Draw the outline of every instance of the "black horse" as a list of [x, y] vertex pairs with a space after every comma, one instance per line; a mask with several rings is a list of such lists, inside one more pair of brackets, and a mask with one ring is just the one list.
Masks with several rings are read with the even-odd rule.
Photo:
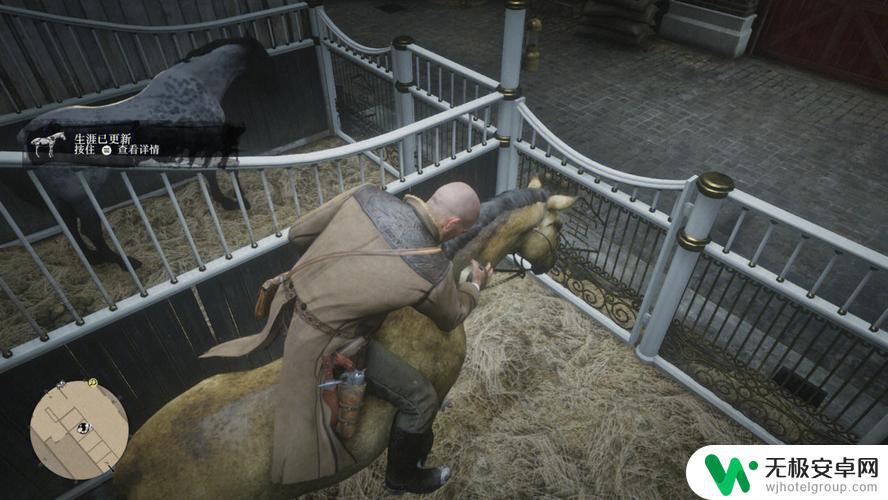
[[[208, 166], [213, 158], [221, 158], [215, 167], [224, 168], [229, 156], [237, 154], [237, 141], [245, 128], [227, 123], [221, 100], [234, 80], [241, 77], [266, 84], [271, 81], [272, 61], [261, 44], [250, 37], [215, 41], [192, 51], [179, 63], [157, 74], [140, 93], [112, 104], [100, 106], [69, 106], [45, 113], [33, 119], [18, 134], [18, 142], [28, 149], [31, 162], [37, 165], [49, 161], [119, 166], [134, 165], [149, 159], [165, 161], [187, 157], [190, 166], [197, 157], [205, 157]], [[37, 168], [36, 174], [77, 242], [91, 263], [113, 262], [125, 269], [123, 259], [114, 252], [103, 238], [100, 221], [76, 175], [65, 168]], [[120, 149], [120, 140], [103, 153], [101, 144], [94, 145], [94, 154], [84, 154], [82, 139], [89, 135], [126, 137], [130, 145], [157, 145], [155, 150], [134, 152]], [[49, 136], [60, 131], [65, 132], [65, 140], [56, 141], [53, 159], [44, 154], [38, 158], [31, 143], [36, 138]], [[82, 171], [90, 188], [96, 195], [109, 179], [110, 169], [96, 168]], [[222, 194], [214, 172], [207, 174], [212, 197], [226, 210], [238, 208], [237, 202]], [[35, 189], [21, 190], [7, 180], [24, 199], [41, 203]], [[78, 229], [78, 220], [83, 234], [93, 243], [95, 250], [86, 247]], [[130, 256], [130, 263], [137, 269], [142, 263]]]

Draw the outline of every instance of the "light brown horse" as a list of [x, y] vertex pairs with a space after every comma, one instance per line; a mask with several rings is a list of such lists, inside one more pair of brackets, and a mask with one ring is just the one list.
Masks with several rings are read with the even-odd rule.
[[[372, 463], [386, 448], [395, 408], [388, 403], [370, 396], [366, 398], [357, 430], [344, 444], [357, 461], [356, 465], [335, 475], [318, 480], [283, 486], [270, 483], [275, 386], [282, 366], [279, 360], [249, 371], [221, 374], [205, 379], [167, 404], [148, 420], [133, 437], [115, 472], [113, 483], [116, 491], [128, 498], [192, 499], [201, 498], [290, 498], [340, 482]], [[525, 189], [505, 193], [484, 204], [478, 222], [468, 233], [445, 244], [445, 250], [453, 259], [455, 269], [464, 269], [473, 256], [480, 262], [498, 262], [510, 253], [517, 252], [532, 264], [535, 272], [544, 272], [553, 265], [559, 230], [558, 211], [568, 208], [575, 199], [566, 196], [550, 195], [543, 189]], [[408, 306], [389, 315], [374, 337], [394, 353], [411, 364], [432, 381], [442, 399], [456, 381], [465, 357], [466, 339], [463, 325], [450, 332], [440, 331], [431, 320]], [[540, 183], [535, 179], [529, 187], [538, 188]]]

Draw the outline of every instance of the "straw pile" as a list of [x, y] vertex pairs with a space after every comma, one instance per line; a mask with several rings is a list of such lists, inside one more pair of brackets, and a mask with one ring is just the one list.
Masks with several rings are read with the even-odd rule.
[[[684, 464], [695, 449], [710, 443], [756, 443], [754, 437], [655, 369], [639, 363], [632, 351], [578, 310], [531, 279], [516, 280], [485, 290], [478, 308], [467, 321], [468, 353], [462, 374], [449, 395], [454, 407], [439, 415], [435, 425], [438, 438], [429, 463], [450, 465], [455, 471], [450, 483], [436, 494], [438, 498], [467, 497], [528, 498], [551, 497], [612, 498], [691, 498], [684, 476]], [[39, 322], [47, 329], [70, 321], [22, 248], [0, 250], [0, 273], [20, 295]], [[85, 313], [106, 307], [83, 268], [76, 263], [64, 238], [56, 236], [34, 246], [79, 311]], [[126, 206], [108, 216], [128, 254], [144, 261], [139, 275], [146, 287], [168, 280], [134, 208]], [[175, 273], [195, 268], [195, 263], [167, 196], [145, 200], [144, 205]], [[205, 262], [222, 255], [222, 250], [197, 183], [191, 182], [176, 191], [200, 253]], [[339, 485], [316, 494], [315, 498], [378, 498], [383, 492], [384, 456], [366, 470]], [[240, 177], [252, 206], [250, 217], [256, 238], [275, 232], [257, 173], [244, 173]], [[291, 223], [295, 216], [289, 182], [284, 172], [269, 171], [268, 178], [281, 229]], [[132, 294], [134, 289], [129, 276], [114, 264], [101, 264], [95, 270], [116, 301]], [[5, 322], [0, 343], [15, 345], [33, 337], [23, 319], [3, 300], [0, 313]], [[239, 211], [225, 212], [215, 205], [231, 250], [250, 243]], [[312, 168], [297, 174], [297, 189], [303, 213], [318, 205]], [[340, 191], [334, 164], [320, 165], [325, 200]], [[354, 158], [340, 162], [347, 188], [361, 182], [359, 165]], [[314, 144], [305, 150], [327, 149], [339, 143], [331, 139]], [[368, 164], [366, 180], [378, 183], [379, 172]], [[231, 193], [226, 175], [219, 176], [222, 190]]]
[[[669, 499], [694, 497], [685, 480], [685, 463], [697, 448], [711, 443], [756, 444], [756, 438], [719, 412], [652, 367], [640, 364], [633, 352], [588, 317], [532, 279], [517, 280], [483, 291], [481, 303], [466, 322], [468, 356], [460, 377], [448, 397], [454, 406], [438, 416], [435, 425], [437, 441], [428, 463], [449, 465], [455, 473], [449, 484], [436, 493], [436, 498], [610, 498]], [[337, 486], [318, 493], [312, 498], [380, 498], [386, 460], [382, 456], [370, 467]]]
[[[48, 332], [74, 320], [62, 305], [30, 257], [20, 245], [0, 250], [0, 274], [25, 305], [36, 322]], [[55, 277], [76, 310], [83, 316], [108, 307], [87, 272], [77, 259], [65, 237], [58, 235], [32, 245], [50, 272]], [[127, 255], [135, 257], [144, 264], [136, 273], [145, 288], [170, 280], [134, 206], [128, 206], [109, 212], [108, 218]], [[173, 272], [177, 274], [198, 267], [169, 197], [164, 195], [141, 201]], [[201, 259], [206, 263], [224, 254], [208, 208], [197, 182], [192, 181], [176, 189], [177, 197]], [[242, 171], [239, 178], [246, 198], [253, 206], [248, 212], [255, 240], [275, 233], [271, 215], [258, 171]], [[284, 231], [296, 218], [292, 191], [286, 173], [280, 169], [266, 172], [280, 230]], [[35, 334], [4, 293], [0, 292], [0, 317], [5, 318], [0, 334], [0, 346], [14, 347], [34, 338]], [[115, 264], [104, 263], [93, 267], [112, 299], [117, 301], [138, 293], [130, 275]], [[220, 221], [230, 251], [251, 244], [240, 210], [225, 211], [215, 201], [213, 205]], [[319, 205], [313, 168], [297, 168], [294, 176], [302, 214]], [[338, 194], [340, 189], [335, 163], [327, 162], [318, 166], [325, 201]], [[361, 183], [361, 174], [357, 157], [340, 160], [346, 189]], [[326, 149], [343, 144], [338, 138], [327, 138], [297, 150], [303, 152]], [[379, 182], [379, 168], [364, 158], [366, 182]], [[218, 174], [220, 189], [234, 200], [234, 193], [227, 172]], [[158, 175], [132, 173], [132, 178], [138, 175]]]

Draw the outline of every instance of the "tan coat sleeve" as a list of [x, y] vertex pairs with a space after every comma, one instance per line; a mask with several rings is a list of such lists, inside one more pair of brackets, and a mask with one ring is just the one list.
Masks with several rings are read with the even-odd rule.
[[478, 289], [470, 283], [456, 283], [448, 272], [446, 277], [432, 289], [424, 300], [414, 306], [416, 310], [432, 319], [442, 331], [451, 331], [462, 323], [477, 304], [479, 295]]
[[323, 204], [319, 207], [302, 216], [290, 227], [288, 235], [289, 241], [295, 245], [300, 252], [304, 252], [320, 234], [346, 201], [352, 197], [356, 191], [371, 184], [363, 184], [343, 192]]

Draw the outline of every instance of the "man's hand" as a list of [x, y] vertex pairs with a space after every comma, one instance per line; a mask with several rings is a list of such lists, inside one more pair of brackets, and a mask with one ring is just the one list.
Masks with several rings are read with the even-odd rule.
[[487, 264], [483, 269], [476, 260], [472, 259], [471, 261], [472, 271], [472, 276], [471, 283], [475, 284], [480, 289], [478, 290], [484, 289], [494, 273], [494, 270], [489, 262]]

